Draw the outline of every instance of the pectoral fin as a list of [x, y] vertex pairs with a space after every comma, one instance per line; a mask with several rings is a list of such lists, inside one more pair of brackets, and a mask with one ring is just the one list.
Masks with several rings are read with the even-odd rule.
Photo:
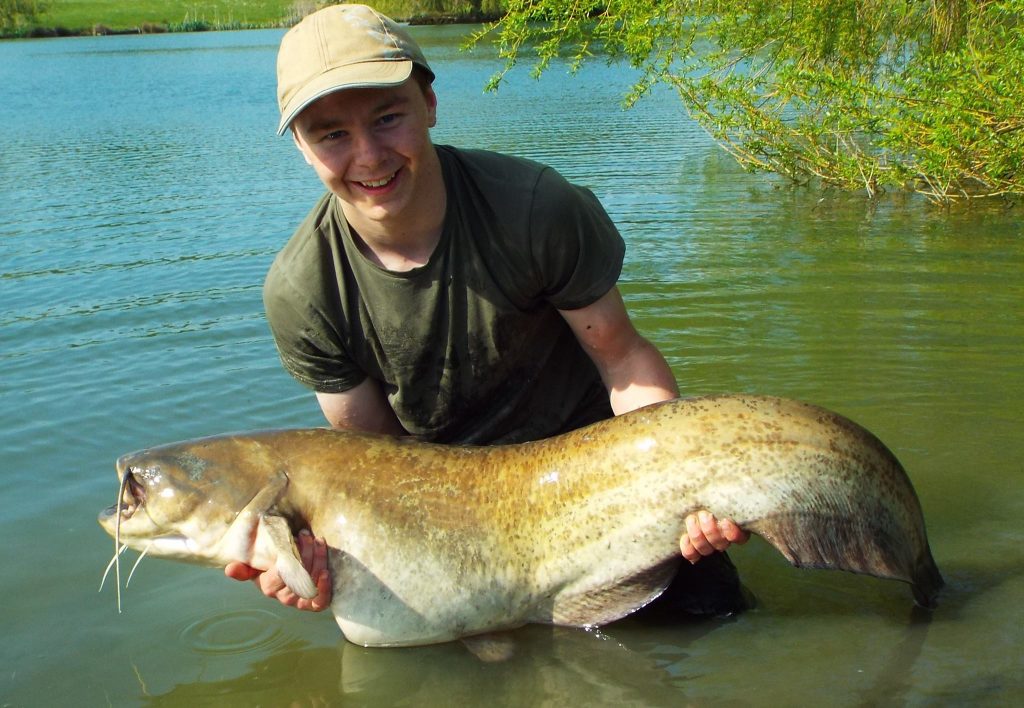
[[644, 568], [632, 576], [623, 578], [606, 578], [598, 576], [592, 579], [585, 579], [559, 594], [550, 608], [542, 608], [542, 613], [533, 620], [571, 626], [599, 626], [619, 619], [646, 605], [659, 596], [669, 584], [681, 561], [680, 557], [673, 555], [668, 559], [651, 567]]
[[276, 568], [281, 578], [292, 592], [306, 599], [315, 598], [318, 594], [316, 585], [303, 565], [291, 530], [287, 521], [284, 517], [270, 513], [264, 513], [260, 519], [260, 527], [276, 553]]

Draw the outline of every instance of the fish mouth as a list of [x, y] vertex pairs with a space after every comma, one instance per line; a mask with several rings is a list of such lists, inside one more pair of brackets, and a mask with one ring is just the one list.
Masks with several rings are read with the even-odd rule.
[[[118, 612], [121, 613], [121, 586], [120, 555], [129, 546], [122, 542], [122, 524], [134, 516], [139, 509], [143, 507], [146, 499], [145, 486], [138, 481], [135, 468], [124, 465], [119, 461], [117, 468], [121, 477], [117, 499], [115, 503], [101, 512], [99, 521], [114, 538], [114, 554], [107, 566], [100, 584], [101, 591], [111, 567], [115, 567], [117, 587], [117, 602]], [[129, 576], [128, 583], [142, 558], [149, 549], [148, 544], [135, 563]]]
[[102, 512], [107, 519], [124, 521], [132, 518], [137, 511], [144, 506], [146, 499], [145, 487], [139, 482], [134, 473], [134, 468], [128, 467], [123, 473], [120, 484], [117, 501]]

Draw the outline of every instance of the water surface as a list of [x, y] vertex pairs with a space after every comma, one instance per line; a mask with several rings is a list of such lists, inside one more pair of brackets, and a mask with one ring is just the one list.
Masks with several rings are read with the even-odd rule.
[[949, 583], [931, 620], [911, 610], [910, 591], [900, 584], [844, 574], [794, 570], [758, 540], [732, 554], [759, 608], [731, 621], [647, 623], [629, 619], [593, 633], [533, 627], [516, 632], [517, 651], [509, 662], [484, 665], [458, 644], [406, 650], [367, 650], [344, 643], [329, 617], [285, 610], [214, 571], [152, 560], [142, 564], [117, 615], [112, 589], [95, 592], [112, 545], [94, 519], [115, 498], [114, 458], [142, 446], [231, 430], [323, 424], [313, 398], [281, 370], [261, 313], [260, 284], [270, 261], [321, 191], [288, 139], [275, 137], [274, 57], [280, 31], [0, 42], [0, 123], [0, 422], [3, 591], [0, 705], [465, 705], [892, 704], [1006, 705], [1024, 699], [1024, 533], [1019, 522], [1024, 513], [1024, 251], [1020, 209], [936, 210], [910, 198], [871, 204], [860, 197], [802, 192], [737, 169], [684, 114], [674, 96], [658, 93], [627, 113], [617, 106], [631, 79], [623, 67], [593, 66], [572, 79], [558, 66], [537, 82], [519, 73], [496, 95], [481, 95], [481, 86], [498, 64], [486, 51], [459, 53], [457, 27], [416, 29], [439, 76], [438, 142], [508, 151], [547, 162], [596, 192], [624, 233], [629, 248], [621, 285], [638, 327], [665, 352], [686, 394], [741, 391], [793, 396], [837, 409], [875, 431], [903, 460], [922, 498], [934, 554]]

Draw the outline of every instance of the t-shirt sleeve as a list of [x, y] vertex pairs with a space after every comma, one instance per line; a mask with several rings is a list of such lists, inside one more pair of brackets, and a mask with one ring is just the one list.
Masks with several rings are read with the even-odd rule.
[[341, 393], [354, 387], [366, 379], [366, 374], [355, 365], [344, 346], [344, 338], [334, 323], [339, 319], [330, 317], [325, 304], [310, 301], [307, 293], [324, 293], [323, 288], [309, 287], [301, 290], [294, 285], [295, 275], [278, 259], [271, 268], [264, 284], [263, 296], [266, 315], [283, 367], [300, 383], [318, 392], [327, 393]]
[[621, 271], [625, 250], [623, 239], [595, 195], [588, 189], [570, 183], [549, 167], [538, 178], [531, 221], [531, 247], [533, 260], [541, 279], [544, 297], [557, 309], [572, 310], [590, 305], [608, 292], [616, 283]]

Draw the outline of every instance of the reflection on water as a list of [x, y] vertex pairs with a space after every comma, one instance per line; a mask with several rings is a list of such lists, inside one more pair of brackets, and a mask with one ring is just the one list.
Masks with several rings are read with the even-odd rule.
[[[806, 659], [806, 653], [779, 646], [748, 647], [739, 666], [724, 671], [725, 676], [709, 677], [702, 665], [700, 643], [712, 629], [722, 632], [720, 624], [683, 622], [648, 628], [642, 633], [635, 627], [589, 632], [532, 626], [513, 632], [514, 654], [503, 662], [482, 662], [460, 642], [412, 649], [367, 649], [343, 642], [331, 647], [281, 649], [225, 678], [177, 684], [165, 692], [148, 694], [148, 703], [155, 705], [203, 705], [222, 700], [228, 705], [250, 705], [261, 702], [301, 705], [478, 705], [485, 696], [489, 705], [512, 706], [561, 704], [569, 697], [583, 705], [677, 705], [681, 703], [760, 703], [752, 698], [767, 690], [778, 703], [813, 701], [838, 704], [834, 677], [803, 675], [800, 681], [786, 686], [793, 678], [789, 661]], [[900, 701], [913, 694], [912, 668], [930, 631], [927, 622], [917, 622], [896, 637], [875, 639], [878, 656], [859, 670], [861, 681], [851, 690], [852, 703], [872, 705]], [[755, 675], [749, 675], [752, 662], [761, 665]]]
[[836, 409], [872, 429], [899, 455], [919, 491], [936, 559], [949, 584], [930, 623], [912, 611], [907, 587], [870, 578], [791, 569], [768, 545], [755, 541], [732, 554], [760, 606], [732, 621], [652, 623], [630, 618], [597, 634], [532, 627], [515, 632], [515, 653], [507, 662], [483, 663], [460, 643], [419, 649], [369, 650], [344, 644], [330, 618], [287, 611], [214, 571], [147, 559], [139, 569], [118, 616], [112, 592], [94, 593], [110, 547], [94, 516], [115, 497], [114, 458], [151, 444], [230, 430], [322, 424], [313, 400], [280, 369], [261, 314], [260, 283], [273, 256], [320, 192], [289, 140], [275, 138], [274, 57], [279, 31], [1, 42], [0, 163], [0, 431], [5, 640], [0, 646], [0, 694], [5, 705], [318, 705], [335, 703], [596, 704], [1007, 704], [1024, 696], [1021, 674], [1024, 593], [1023, 470], [1024, 241], [1019, 210], [991, 207], [946, 213], [900, 197], [873, 206], [857, 195], [811, 194], [737, 170], [684, 115], [673, 96], [661, 92], [628, 113], [617, 106], [631, 79], [627, 69], [597, 65], [570, 80], [558, 66], [538, 82], [518, 73], [496, 96], [480, 93], [495, 64], [487, 51], [458, 53], [459, 28], [417, 28], [438, 71], [439, 142], [509, 151], [548, 162], [597, 193], [627, 238], [628, 253], [621, 286], [639, 328], [665, 352], [685, 393], [747, 391], [798, 397]]
[[[152, 697], [155, 705], [202, 705], [215, 697], [230, 696], [230, 702], [237, 705], [264, 700], [288, 702], [299, 705], [323, 705], [338, 702], [353, 706], [410, 705], [476, 705], [486, 695], [489, 704], [500, 706], [542, 705], [571, 696], [582, 705], [613, 705], [669, 704], [685, 696], [681, 679], [644, 652], [634, 651], [612, 638], [601, 634], [534, 627], [515, 632], [515, 655], [503, 662], [482, 662], [460, 642], [414, 649], [367, 649], [350, 644], [278, 653], [245, 673], [219, 682], [194, 683], [177, 686], [165, 694]], [[283, 676], [304, 676], [300, 686], [282, 686], [268, 694], [263, 687], [253, 692], [264, 674]]]

